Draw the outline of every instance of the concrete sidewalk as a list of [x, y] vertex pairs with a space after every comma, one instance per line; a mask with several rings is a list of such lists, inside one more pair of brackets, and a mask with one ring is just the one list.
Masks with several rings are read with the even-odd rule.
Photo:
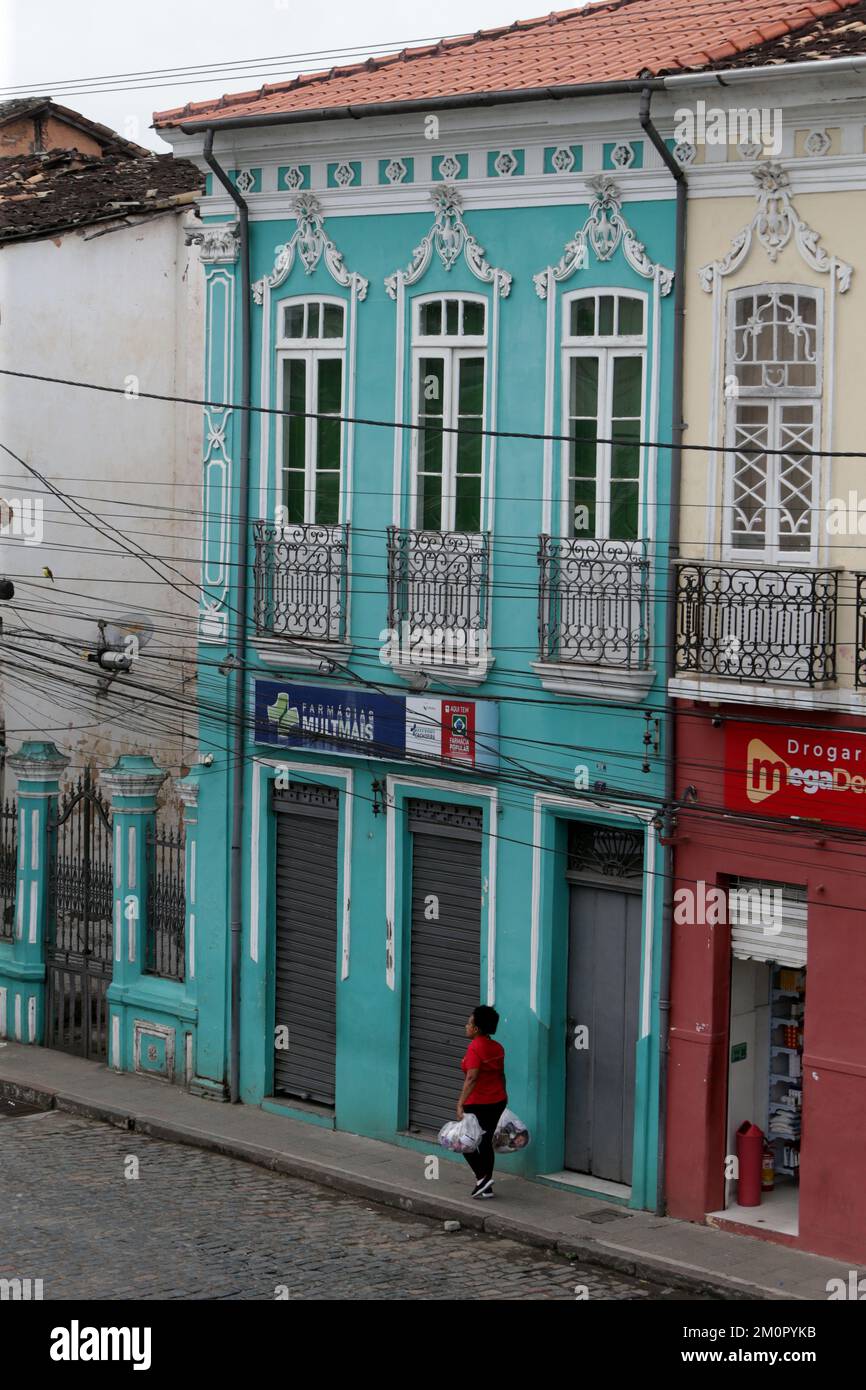
[[113, 1073], [106, 1066], [37, 1047], [0, 1042], [0, 1094], [101, 1120], [148, 1135], [224, 1154], [389, 1206], [499, 1234], [631, 1274], [731, 1298], [827, 1300], [827, 1280], [849, 1275], [841, 1263], [760, 1240], [639, 1212], [497, 1171], [497, 1199], [483, 1205], [468, 1198], [465, 1167], [442, 1160], [437, 1181], [425, 1180], [421, 1153], [273, 1114], [248, 1106], [232, 1106], [194, 1097], [182, 1089], [140, 1076]]

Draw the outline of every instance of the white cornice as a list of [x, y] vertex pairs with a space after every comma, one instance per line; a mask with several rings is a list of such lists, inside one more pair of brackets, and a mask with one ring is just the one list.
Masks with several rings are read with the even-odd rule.
[[[464, 180], [458, 184], [466, 213], [490, 208], [588, 205], [593, 199], [583, 174], [574, 176], [546, 175], [519, 179]], [[329, 218], [405, 213], [429, 214], [430, 181], [410, 185], [361, 187], [357, 189], [316, 191], [324, 215]], [[673, 198], [673, 181], [665, 169], [654, 171], [628, 171], [615, 175], [623, 195], [623, 201], [654, 201]], [[292, 220], [290, 191], [253, 194], [248, 201], [252, 220]], [[227, 197], [201, 200], [202, 216], [234, 217], [235, 207]]]

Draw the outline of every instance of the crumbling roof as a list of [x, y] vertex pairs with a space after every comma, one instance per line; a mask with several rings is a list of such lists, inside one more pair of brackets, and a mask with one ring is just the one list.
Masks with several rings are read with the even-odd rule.
[[88, 134], [94, 140], [107, 149], [126, 152], [131, 155], [146, 155], [150, 153], [146, 148], [126, 139], [114, 130], [54, 101], [50, 96], [22, 97], [0, 102], [0, 126], [15, 120], [40, 116], [52, 116], [57, 120]]
[[317, 73], [303, 74], [291, 80], [155, 113], [154, 124], [159, 128], [204, 121], [213, 122], [308, 112], [313, 120], [319, 112], [352, 108], [353, 115], [391, 102], [430, 101], [438, 97], [551, 90], [568, 85], [636, 79], [645, 76], [697, 70], [716, 64], [729, 67], [739, 54], [859, 5], [859, 0], [607, 0], [552, 14]]
[[836, 59], [866, 53], [866, 0], [857, 0], [842, 12], [821, 16], [801, 29], [783, 34], [758, 45], [735, 58], [710, 65], [714, 68], [737, 68]]
[[193, 202], [203, 191], [203, 176], [191, 162], [154, 154], [140, 157], [108, 153], [99, 156], [83, 154], [75, 150], [53, 150], [46, 153], [0, 158], [0, 244], [22, 239], [47, 237], [108, 220], [150, 215]]

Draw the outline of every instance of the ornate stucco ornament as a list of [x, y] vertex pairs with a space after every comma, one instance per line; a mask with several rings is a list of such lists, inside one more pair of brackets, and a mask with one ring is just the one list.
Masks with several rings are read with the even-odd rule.
[[621, 196], [615, 183], [606, 175], [600, 175], [588, 180], [588, 187], [595, 193], [587, 220], [566, 245], [562, 256], [556, 266], [544, 270], [533, 276], [537, 294], [544, 300], [547, 296], [548, 274], [552, 270], [553, 280], [563, 282], [578, 270], [586, 267], [590, 248], [600, 262], [609, 261], [620, 245], [629, 265], [645, 279], [657, 278], [661, 295], [665, 296], [671, 291], [674, 275], [673, 271], [651, 261], [622, 214]]
[[385, 289], [392, 299], [397, 299], [399, 275], [404, 285], [411, 286], [421, 279], [430, 264], [434, 250], [439, 256], [446, 271], [453, 268], [462, 253], [467, 265], [474, 276], [482, 282], [494, 284], [501, 298], [508, 297], [513, 279], [510, 273], [491, 266], [485, 258], [483, 248], [464, 225], [461, 194], [453, 184], [441, 184], [432, 189], [431, 196], [435, 210], [434, 222], [428, 233], [414, 250], [410, 264], [405, 271], [393, 273], [385, 278]]
[[187, 245], [197, 245], [201, 262], [205, 264], [232, 263], [238, 259], [239, 251], [239, 229], [237, 223], [211, 224], [200, 228], [188, 226], [185, 230], [185, 240]]
[[253, 298], [258, 305], [263, 303], [265, 288], [273, 289], [282, 284], [289, 275], [297, 254], [307, 275], [311, 275], [323, 258], [329, 273], [338, 285], [355, 290], [360, 301], [365, 299], [369, 285], [369, 281], [356, 272], [350, 272], [344, 264], [342, 254], [327, 234], [324, 227], [324, 218], [318, 198], [314, 194], [300, 193], [292, 201], [292, 212], [297, 221], [297, 227], [289, 241], [275, 247], [275, 261], [271, 272], [254, 283], [252, 287]]
[[793, 238], [801, 257], [808, 266], [816, 272], [835, 275], [840, 293], [846, 292], [850, 286], [853, 267], [830, 255], [820, 244], [820, 234], [803, 221], [792, 204], [787, 172], [777, 163], [766, 161], [753, 171], [758, 187], [757, 195], [758, 207], [750, 223], [734, 237], [725, 256], [700, 268], [698, 273], [702, 287], [707, 292], [711, 291], [715, 282], [737, 270], [747, 257], [755, 236], [772, 263]]

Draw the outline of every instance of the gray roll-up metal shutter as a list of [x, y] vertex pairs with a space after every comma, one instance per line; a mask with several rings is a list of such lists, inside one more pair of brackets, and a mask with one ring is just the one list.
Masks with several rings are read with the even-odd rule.
[[[437, 1130], [454, 1115], [454, 1107], [462, 1085], [460, 1062], [468, 1044], [464, 1032], [467, 1016], [480, 1001], [481, 865], [482, 811], [464, 806], [415, 801], [409, 803], [409, 827], [412, 834], [412, 901], [410, 967], [409, 1068], [409, 1127], [414, 1130]], [[438, 903], [438, 921], [425, 916], [431, 897]]]
[[289, 790], [275, 793], [276, 829], [276, 891], [275, 1024], [288, 1027], [288, 1048], [274, 1047], [274, 1093], [332, 1105], [335, 1097], [338, 825], [339, 795], [335, 789], [307, 784], [295, 784]]
[[801, 886], [734, 877], [728, 884], [728, 914], [731, 930], [731, 949], [735, 958], [774, 962], [787, 967], [803, 968], [807, 961], [807, 912], [806, 889]]

